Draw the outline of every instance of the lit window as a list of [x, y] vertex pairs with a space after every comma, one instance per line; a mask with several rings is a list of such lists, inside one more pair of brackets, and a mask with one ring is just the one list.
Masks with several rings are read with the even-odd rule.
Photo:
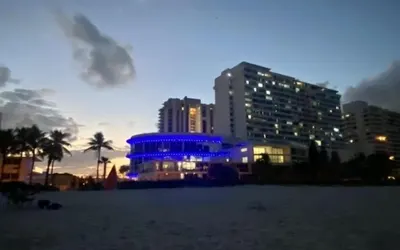
[[264, 138], [267, 138], [267, 135], [265, 134], [263, 134]]
[[285, 122], [289, 125], [293, 125], [294, 124], [290, 121]]
[[303, 127], [303, 123], [299, 123], [299, 126], [302, 127]]
[[232, 75], [229, 71], [227, 74], [228, 77], [231, 77]]
[[315, 140], [315, 141], [318, 146], [322, 146], [320, 145], [322, 144], [320, 140]]
[[258, 87], [261, 87], [259, 88], [263, 87], [263, 84], [262, 83], [258, 83]]
[[245, 103], [246, 108], [247, 107], [251, 107], [251, 104], [247, 103]]
[[277, 124], [275, 124], [275, 128], [279, 128], [279, 125]]
[[253, 92], [257, 92], [257, 88], [252, 89], [255, 91]]
[[377, 135], [376, 140], [381, 141], [386, 141], [387, 140], [386, 136], [378, 136]]
[[267, 95], [270, 95], [271, 93], [268, 89], [266, 92]]
[[354, 142], [353, 139], [350, 139], [349, 142], [352, 143]]
[[184, 107], [181, 107], [182, 112], [184, 109]]
[[241, 152], [247, 152], [248, 149], [246, 148], [241, 148]]
[[248, 115], [248, 119], [251, 119], [253, 117], [250, 115]]
[[230, 95], [233, 95], [233, 91], [231, 89], [229, 92]]
[[339, 110], [339, 106], [336, 106], [336, 109]]
[[334, 111], [330, 110], [328, 111], [331, 113]]
[[248, 163], [248, 157], [242, 157], [242, 163]]
[[298, 133], [296, 132], [293, 133], [295, 134], [293, 135], [298, 136]]
[[339, 132], [339, 129], [337, 128], [333, 128], [334, 132]]
[[315, 135], [312, 135], [312, 133], [309, 137], [310, 141], [311, 140], [315, 139]]
[[345, 117], [350, 117], [350, 114], [346, 114]]
[[270, 96], [266, 96], [266, 98], [265, 96], [266, 100], [271, 100], [272, 102], [273, 98]]
[[318, 115], [321, 116], [322, 114], [322, 112], [318, 112]]
[[304, 83], [300, 82], [297, 82], [297, 85], [302, 85]]
[[301, 90], [299, 88], [295, 88], [296, 93], [297, 93]]
[[274, 81], [272, 81], [272, 85], [275, 85], [277, 83]]
[[279, 130], [276, 130], [276, 134], [279, 134]]
[[395, 159], [395, 157], [394, 156], [390, 156], [389, 159], [390, 160], [394, 161]]
[[250, 83], [249, 80], [246, 80], [246, 84], [249, 84]]

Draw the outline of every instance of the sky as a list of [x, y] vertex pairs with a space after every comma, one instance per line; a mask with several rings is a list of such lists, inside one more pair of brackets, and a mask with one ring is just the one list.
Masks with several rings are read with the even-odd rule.
[[276, 72], [292, 76], [311, 83], [329, 82], [329, 87], [337, 89], [344, 95], [342, 101], [362, 99], [387, 108], [400, 109], [400, 105], [395, 91], [387, 91], [388, 87], [400, 88], [400, 35], [398, 31], [400, 2], [395, 0], [282, 0], [278, 1], [262, 0], [117, 0], [113, 1], [101, 0], [2, 0], [0, 4], [0, 110], [3, 114], [3, 128], [36, 123], [44, 130], [60, 127], [73, 135], [73, 156], [65, 158], [58, 166], [58, 171], [80, 174], [94, 174], [95, 159], [93, 154], [82, 154], [81, 149], [95, 132], [102, 131], [107, 139], [113, 140], [116, 150], [107, 154], [117, 166], [129, 162], [124, 156], [127, 150], [126, 139], [135, 134], [156, 131], [158, 110], [167, 98], [199, 97], [205, 104], [214, 102], [213, 84], [216, 77], [225, 69], [244, 61], [265, 66]]

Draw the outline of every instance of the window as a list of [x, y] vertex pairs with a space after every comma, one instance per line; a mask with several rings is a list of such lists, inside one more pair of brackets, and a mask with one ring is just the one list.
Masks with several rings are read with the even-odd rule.
[[250, 115], [248, 115], [248, 119], [251, 119], [253, 117]]
[[262, 88], [263, 86], [263, 84], [262, 83], [258, 83], [258, 87]]
[[271, 93], [268, 89], [266, 92], [267, 95], [270, 95]]
[[255, 91], [253, 92], [257, 92], [257, 88], [252, 89]]
[[339, 129], [337, 128], [333, 128], [334, 132], [339, 132]]
[[242, 163], [248, 163], [248, 157], [242, 157]]
[[270, 96], [266, 96], [266, 98], [265, 96], [266, 100], [268, 100], [272, 101], [274, 99]]
[[248, 85], [250, 83], [249, 80], [246, 80], [246, 84]]
[[246, 148], [241, 148], [241, 152], [247, 152], [248, 149]]

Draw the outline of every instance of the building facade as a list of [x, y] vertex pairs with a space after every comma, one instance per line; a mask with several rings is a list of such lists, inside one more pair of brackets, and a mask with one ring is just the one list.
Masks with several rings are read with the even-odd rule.
[[[17, 157], [11, 156], [13, 157], [7, 157], [4, 164], [3, 176], [0, 175], [1, 180], [5, 182], [19, 181], [20, 182], [27, 182], [29, 179], [30, 170], [32, 165], [32, 158], [30, 157]], [[0, 167], [2, 164], [2, 157], [0, 157]]]
[[395, 112], [378, 107], [369, 105], [365, 102], [361, 101], [356, 101], [343, 105], [343, 123], [344, 137], [345, 141], [354, 152], [363, 153], [367, 155], [378, 152], [384, 152], [388, 154], [391, 160], [395, 160], [398, 165], [400, 162], [400, 113]]
[[243, 62], [232, 68], [225, 70], [216, 78], [214, 87], [215, 95], [215, 133], [227, 135], [254, 142], [272, 142], [282, 144], [293, 142], [308, 145], [310, 140], [314, 140], [319, 144], [323, 144], [330, 149], [339, 149], [343, 144], [341, 126], [341, 119], [340, 94], [335, 90], [317, 85], [310, 84], [292, 77], [273, 72], [268, 68]]
[[250, 170], [249, 165], [261, 158], [264, 154], [268, 154], [273, 165], [289, 165], [298, 158], [304, 159], [306, 155], [307, 147], [302, 148], [297, 145], [287, 144], [278, 144], [252, 143], [240, 141], [235, 138], [199, 133], [151, 133], [134, 135], [128, 141], [131, 149], [127, 156], [130, 160], [130, 173], [126, 176], [140, 180], [160, 180], [183, 179], [194, 175], [201, 178], [207, 175], [207, 170], [214, 164], [227, 164], [237, 168], [240, 174], [248, 174]]
[[202, 104], [200, 100], [186, 97], [182, 99], [169, 99], [165, 102], [164, 102], [162, 107], [159, 111], [159, 119], [158, 126], [159, 132], [164, 133], [208, 133], [212, 134], [214, 131], [214, 104]]

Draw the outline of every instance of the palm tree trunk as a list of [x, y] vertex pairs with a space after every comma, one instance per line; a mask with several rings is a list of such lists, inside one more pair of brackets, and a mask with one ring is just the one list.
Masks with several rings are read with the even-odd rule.
[[55, 160], [53, 160], [51, 166], [51, 185], [54, 186], [54, 174], [53, 176], [54, 166]]
[[21, 160], [17, 171], [18, 181], [20, 177], [21, 168], [22, 168], [23, 151], [21, 151], [20, 154], [20, 158]]
[[33, 172], [34, 168], [36, 155], [35, 153], [36, 153], [34, 149], [32, 153], [32, 158], [31, 169], [29, 179], [29, 183], [31, 186], [32, 182]]
[[48, 181], [50, 169], [51, 164], [52, 160], [51, 158], [48, 158], [48, 160], [45, 176], [45, 181], [44, 185], [47, 186], [48, 186]]
[[108, 162], [104, 162], [103, 171], [103, 181], [105, 181], [106, 177], [107, 163]]
[[101, 150], [99, 149], [97, 153], [97, 167], [96, 178], [96, 182], [99, 182], [99, 172], [100, 160]]
[[4, 175], [4, 171], [5, 167], [6, 156], [2, 154], [2, 158], [1, 169], [0, 176], [0, 180], [1, 182], [4, 178], [3, 179]]

